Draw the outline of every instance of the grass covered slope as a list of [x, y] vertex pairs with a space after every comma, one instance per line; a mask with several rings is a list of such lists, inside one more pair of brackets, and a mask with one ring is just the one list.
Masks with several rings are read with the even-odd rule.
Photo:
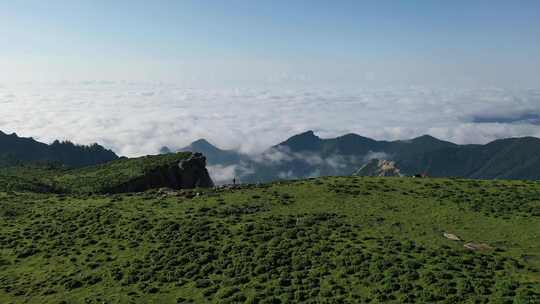
[[123, 158], [99, 165], [77, 169], [67, 169], [59, 167], [50, 167], [26, 166], [3, 168], [0, 173], [0, 191], [24, 191], [66, 193], [96, 193], [121, 192], [118, 188], [128, 183], [145, 177], [146, 175], [160, 173], [159, 170], [165, 170], [169, 167], [174, 167], [180, 162], [188, 159], [194, 154], [187, 152], [180, 153], [132, 158]]
[[46, 166], [26, 165], [22, 165], [20, 166], [13, 166], [0, 169], [0, 192], [11, 192], [13, 191], [18, 192], [25, 191], [45, 193], [58, 192], [58, 189], [54, 189], [52, 181], [55, 177], [69, 171], [68, 169], [63, 168], [56, 166], [44, 165]]
[[[333, 177], [234, 189], [209, 189], [196, 196], [184, 191], [150, 191], [142, 193], [102, 196], [76, 195], [72, 196], [25, 193], [0, 193], [0, 303], [180, 303], [401, 303], [405, 302], [418, 303], [540, 303], [540, 183], [531, 182], [481, 181], [437, 179]], [[453, 241], [444, 237], [444, 233], [454, 234], [464, 241]], [[477, 250], [465, 249], [466, 243], [474, 243]]]
[[179, 162], [187, 159], [193, 154], [188, 152], [181, 152], [181, 153], [147, 156], [136, 158], [125, 158], [110, 162], [105, 164], [68, 171], [54, 177], [53, 182], [56, 188], [62, 189], [66, 192], [95, 193], [106, 193], [116, 188], [133, 180], [143, 177], [148, 174], [165, 167], [175, 165]]

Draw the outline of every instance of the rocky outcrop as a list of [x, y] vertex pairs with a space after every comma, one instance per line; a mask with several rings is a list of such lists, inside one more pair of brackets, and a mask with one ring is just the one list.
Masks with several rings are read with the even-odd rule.
[[206, 158], [200, 153], [193, 153], [189, 158], [176, 162], [158, 167], [142, 176], [133, 179], [105, 191], [111, 193], [136, 192], [145, 191], [145, 190], [165, 187], [175, 189], [184, 189], [213, 187], [214, 184], [206, 168]]
[[402, 176], [400, 169], [396, 167], [396, 165], [394, 161], [385, 160], [373, 159], [354, 173], [355, 176], [398, 176]]
[[206, 168], [206, 158], [200, 153], [195, 153], [186, 160], [182, 161], [178, 164], [179, 172], [179, 188], [213, 187], [214, 184]]

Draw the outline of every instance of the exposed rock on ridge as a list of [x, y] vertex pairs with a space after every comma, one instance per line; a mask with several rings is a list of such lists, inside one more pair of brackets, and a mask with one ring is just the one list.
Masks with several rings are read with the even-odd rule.
[[361, 176], [402, 176], [399, 168], [397, 168], [394, 161], [385, 160], [373, 159], [357, 171], [356, 171], [354, 175]]
[[156, 188], [166, 187], [174, 189], [187, 189], [201, 187], [213, 187], [214, 184], [206, 168], [206, 158], [200, 153], [194, 153], [187, 159], [161, 166], [156, 168], [144, 175], [133, 179], [105, 191], [109, 193], [138, 192]]

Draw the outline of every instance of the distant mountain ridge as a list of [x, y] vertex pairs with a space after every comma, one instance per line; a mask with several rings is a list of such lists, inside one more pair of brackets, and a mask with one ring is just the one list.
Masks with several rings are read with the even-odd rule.
[[106, 149], [98, 144], [94, 144], [87, 146], [81, 145], [77, 145], [67, 141], [61, 142], [57, 140], [50, 144], [41, 143], [31, 138], [18, 137], [17, 134], [6, 134], [0, 131], [0, 167], [11, 166], [30, 163], [34, 164], [53, 163], [69, 167], [82, 167], [105, 163], [120, 158], [112, 151]]
[[[307, 131], [293, 136], [282, 142], [270, 147], [261, 153], [250, 155], [231, 150], [221, 149], [202, 138], [179, 150], [183, 152], [191, 151], [203, 153], [206, 157], [209, 171], [217, 184], [235, 181], [246, 183], [265, 182], [282, 179], [308, 178], [322, 176], [351, 175], [375, 159], [381, 162], [381, 167], [389, 161], [403, 175], [425, 174], [435, 177], [457, 177], [483, 179], [540, 179], [540, 139], [533, 137], [499, 139], [484, 145], [477, 144], [460, 145], [425, 135], [408, 140], [384, 141], [375, 140], [352, 133], [333, 138], [321, 138], [312, 131]], [[30, 138], [19, 137], [15, 134], [6, 134], [0, 131], [0, 168], [24, 164], [56, 164], [66, 167], [77, 168], [106, 163], [119, 158], [115, 153], [97, 144], [82, 146], [67, 142], [56, 141], [51, 144], [42, 143]], [[165, 154], [172, 152], [168, 147], [163, 147], [160, 153]], [[376, 169], [379, 163], [372, 163], [372, 167], [365, 167]]]
[[416, 155], [409, 159], [402, 161], [400, 168], [409, 171], [424, 166], [427, 173], [432, 176], [442, 177], [443, 176], [459, 176], [471, 178], [486, 179], [540, 179], [540, 139], [532, 137], [524, 137], [522, 138], [512, 138], [496, 140], [485, 145], [467, 145], [443, 148], [426, 153]]
[[179, 150], [201, 152], [207, 156], [208, 164], [219, 169], [225, 167], [238, 179], [244, 182], [264, 182], [281, 179], [304, 178], [329, 175], [351, 175], [374, 159], [392, 161], [404, 176], [421, 173], [436, 177], [456, 177], [486, 179], [540, 179], [540, 139], [531, 137], [500, 139], [484, 145], [460, 145], [425, 135], [408, 140], [380, 141], [354, 134], [348, 134], [334, 138], [322, 139], [311, 130], [293, 136], [282, 142], [269, 148], [259, 155], [245, 155], [232, 150], [221, 150], [203, 139]]

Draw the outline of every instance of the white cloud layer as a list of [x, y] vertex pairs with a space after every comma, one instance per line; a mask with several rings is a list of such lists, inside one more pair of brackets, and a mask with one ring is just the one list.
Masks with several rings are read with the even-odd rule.
[[[236, 149], [249, 153], [258, 152], [295, 134], [311, 129], [324, 138], [352, 132], [377, 139], [405, 139], [425, 134], [459, 143], [484, 143], [498, 138], [516, 136], [540, 136], [540, 124], [514, 118], [529, 114], [531, 118], [540, 115], [540, 90], [506, 90], [497, 88], [469, 90], [414, 88], [335, 90], [320, 89], [288, 90], [201, 90], [160, 83], [87, 82], [83, 83], [0, 85], [0, 131], [15, 132], [22, 136], [31, 136], [41, 141], [50, 142], [55, 139], [67, 139], [84, 144], [98, 142], [122, 155], [131, 156], [157, 153], [160, 147], [180, 148], [199, 138], [205, 138], [223, 148]], [[276, 162], [287, 155], [274, 154], [264, 156]]]
[[229, 183], [236, 177], [236, 165], [222, 166], [224, 165], [210, 165], [212, 166], [207, 166], [207, 169], [212, 179], [216, 185], [220, 185], [224, 184]]

